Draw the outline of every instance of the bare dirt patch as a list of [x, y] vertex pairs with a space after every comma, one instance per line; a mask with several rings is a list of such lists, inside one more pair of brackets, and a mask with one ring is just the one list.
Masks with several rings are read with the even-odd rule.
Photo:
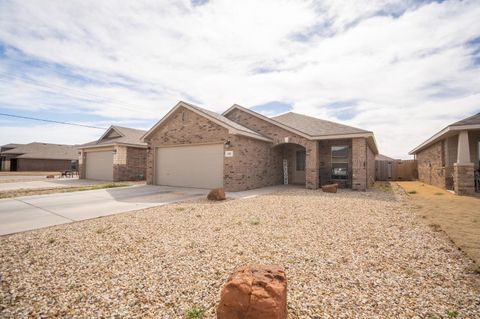
[[443, 232], [437, 232], [417, 220], [408, 203], [395, 198], [391, 192], [375, 190], [364, 193], [341, 190], [336, 195], [308, 190], [294, 190], [251, 198], [214, 203], [203, 200], [159, 207], [19, 234], [0, 237], [0, 317], [100, 317], [151, 318], [214, 318], [221, 288], [232, 271], [239, 266], [252, 262], [285, 266], [288, 282], [288, 318], [447, 318], [449, 313], [456, 313], [458, 318], [476, 318], [480, 312], [480, 277], [466, 269], [474, 263], [457, 249]]
[[476, 197], [462, 196], [458, 196], [447, 191], [433, 186], [416, 181], [417, 182], [397, 182], [405, 191], [408, 195], [409, 200], [413, 205], [416, 210], [419, 217], [434, 228], [444, 230], [455, 243], [460, 248], [468, 255], [480, 265], [480, 198]]

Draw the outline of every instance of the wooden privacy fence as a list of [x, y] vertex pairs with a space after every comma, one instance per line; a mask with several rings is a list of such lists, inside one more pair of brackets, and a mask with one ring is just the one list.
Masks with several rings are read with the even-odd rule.
[[418, 179], [418, 175], [417, 160], [396, 160], [392, 161], [380, 160], [376, 160], [375, 163], [376, 180], [380, 181], [395, 180], [414, 180]]

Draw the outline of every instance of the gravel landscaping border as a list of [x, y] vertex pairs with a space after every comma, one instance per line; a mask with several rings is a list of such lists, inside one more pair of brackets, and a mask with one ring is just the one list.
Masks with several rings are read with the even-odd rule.
[[408, 203], [388, 190], [374, 190], [366, 192], [343, 190], [336, 194], [326, 194], [319, 191], [298, 189], [250, 198], [213, 203], [203, 200], [164, 206], [13, 235], [0, 237], [0, 318], [49, 317], [184, 318], [193, 313], [201, 313], [204, 318], [214, 318], [221, 287], [234, 268], [251, 262], [279, 264], [285, 266], [288, 282], [288, 318], [480, 318], [480, 276], [470, 271], [473, 262], [457, 249], [444, 233], [420, 223]]

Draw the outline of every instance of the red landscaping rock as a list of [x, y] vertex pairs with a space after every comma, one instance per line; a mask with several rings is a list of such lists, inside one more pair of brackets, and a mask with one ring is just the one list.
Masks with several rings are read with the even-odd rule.
[[221, 293], [220, 303], [217, 308], [217, 319], [287, 319], [287, 282], [284, 270], [280, 266], [274, 265], [259, 265], [255, 264], [238, 268], [229, 278]]
[[207, 196], [207, 199], [210, 200], [219, 201], [224, 200], [226, 199], [225, 192], [223, 188], [218, 188], [211, 190]]
[[328, 185], [324, 185], [322, 186], [322, 190], [323, 192], [332, 193], [337, 193], [337, 190], [338, 184], [330, 184]]

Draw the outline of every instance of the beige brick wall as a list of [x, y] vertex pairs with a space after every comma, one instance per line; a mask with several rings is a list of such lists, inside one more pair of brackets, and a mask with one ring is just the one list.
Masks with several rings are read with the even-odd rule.
[[146, 176], [146, 163], [147, 151], [145, 148], [129, 147], [122, 146], [117, 148], [117, 152], [115, 155], [120, 155], [116, 160], [114, 155], [113, 174], [114, 181], [138, 181], [145, 180]]
[[232, 147], [228, 149], [234, 152], [233, 157], [228, 157], [224, 158], [224, 185], [227, 191], [238, 191], [262, 187], [275, 185], [283, 183], [282, 164], [282, 156], [281, 149], [277, 147], [272, 147], [271, 143], [236, 135], [230, 137]]
[[417, 158], [418, 168], [419, 180], [425, 183], [433, 185], [442, 188], [446, 188], [446, 179], [445, 158], [444, 141], [442, 140], [419, 152], [416, 157]]
[[319, 163], [318, 146], [318, 141], [311, 141], [299, 135], [272, 124], [262, 119], [252, 115], [239, 109], [235, 109], [227, 114], [226, 117], [250, 129], [274, 140], [274, 144], [280, 144], [285, 142], [285, 138], [288, 138], [288, 143], [295, 143], [304, 146], [306, 151], [306, 187], [309, 188], [314, 189], [318, 188], [319, 181], [318, 180], [318, 167]]

